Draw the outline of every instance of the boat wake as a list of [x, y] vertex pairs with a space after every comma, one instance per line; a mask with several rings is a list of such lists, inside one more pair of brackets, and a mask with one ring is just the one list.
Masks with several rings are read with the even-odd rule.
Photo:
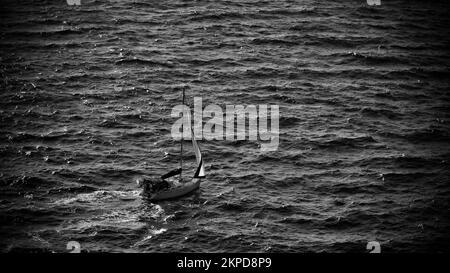
[[64, 198], [57, 200], [52, 203], [54, 205], [66, 205], [74, 203], [90, 203], [114, 201], [129, 201], [138, 199], [140, 196], [141, 190], [125, 191], [117, 191], [99, 190], [89, 193], [84, 193], [78, 194], [74, 197]]

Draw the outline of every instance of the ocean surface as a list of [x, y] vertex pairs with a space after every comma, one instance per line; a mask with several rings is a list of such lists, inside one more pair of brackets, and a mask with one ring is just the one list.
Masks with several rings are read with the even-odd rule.
[[[79, 242], [82, 252], [365, 252], [368, 241], [379, 241], [382, 252], [450, 252], [450, 161], [449, 68], [450, 22], [448, 1], [382, 1], [381, 6], [368, 6], [366, 1], [236, 1], [143, 1], [81, 1], [81, 6], [70, 6], [64, 1], [2, 1], [0, 16], [0, 252], [65, 252], [69, 241]], [[204, 105], [268, 104], [280, 106], [280, 143], [277, 151], [261, 153], [259, 141], [200, 141], [208, 176], [195, 194], [174, 200], [152, 203], [141, 196], [135, 182], [141, 176], [160, 175], [178, 166], [179, 143], [171, 138], [170, 129], [176, 119], [170, 117], [172, 107], [180, 103], [180, 88], [188, 84], [187, 98], [202, 97]], [[186, 140], [185, 162], [194, 164], [194, 153]]]

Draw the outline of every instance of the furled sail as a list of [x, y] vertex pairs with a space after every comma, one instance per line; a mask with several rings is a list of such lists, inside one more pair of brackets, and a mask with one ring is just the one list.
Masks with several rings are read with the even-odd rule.
[[163, 180], [177, 175], [181, 174], [182, 170], [183, 169], [179, 168], [177, 169], [171, 170], [171, 171], [161, 176], [161, 180], [162, 178]]
[[193, 147], [195, 154], [197, 162], [197, 169], [194, 175], [194, 178], [201, 178], [205, 177], [204, 164], [201, 152], [199, 147], [195, 138], [194, 132], [193, 131], [191, 127], [191, 131], [192, 137], [191, 136]]

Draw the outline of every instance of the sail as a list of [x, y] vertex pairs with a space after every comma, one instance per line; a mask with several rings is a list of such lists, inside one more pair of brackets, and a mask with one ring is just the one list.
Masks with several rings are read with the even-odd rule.
[[191, 136], [194, 151], [195, 153], [196, 158], [198, 167], [194, 175], [194, 178], [201, 178], [205, 177], [204, 165], [202, 155], [199, 147], [195, 138], [194, 132], [193, 131], [191, 127], [191, 131], [192, 137]]

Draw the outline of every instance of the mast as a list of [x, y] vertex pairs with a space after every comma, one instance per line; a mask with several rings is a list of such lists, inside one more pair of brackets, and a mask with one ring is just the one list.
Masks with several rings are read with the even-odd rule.
[[[185, 129], [187, 129], [183, 127], [183, 130], [181, 135], [180, 146], [180, 182], [182, 182], [182, 174], [183, 156], [183, 135]], [[185, 88], [183, 85], [182, 92], [182, 101], [183, 107], [185, 104]], [[184, 119], [184, 116], [183, 117]]]

